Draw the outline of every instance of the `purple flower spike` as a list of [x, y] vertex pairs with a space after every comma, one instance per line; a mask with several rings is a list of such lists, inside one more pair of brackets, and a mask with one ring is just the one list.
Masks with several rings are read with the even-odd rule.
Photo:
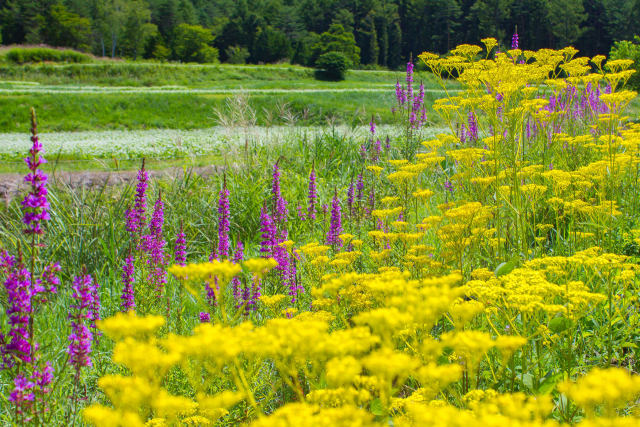
[[353, 216], [354, 210], [354, 202], [355, 190], [353, 181], [351, 181], [347, 194], [347, 205], [349, 212], [350, 215]]
[[135, 309], [135, 299], [134, 284], [135, 280], [134, 275], [134, 259], [131, 254], [125, 259], [125, 263], [123, 267], [122, 279], [123, 283], [123, 289], [121, 297], [122, 302], [121, 305], [121, 311], [126, 312], [131, 311]]
[[[19, 374], [14, 379], [14, 388], [11, 392], [8, 400], [14, 403], [18, 415], [22, 417], [23, 415], [31, 413], [31, 407], [35, 399], [35, 395], [33, 391], [34, 387], [34, 383], [28, 380], [23, 375]], [[30, 419], [24, 421], [29, 421]]]
[[471, 110], [468, 114], [468, 117], [467, 136], [469, 140], [476, 141], [478, 140], [478, 126], [477, 119], [475, 115]]
[[[231, 282], [232, 284], [233, 294], [238, 306], [242, 305], [240, 288], [241, 286], [241, 280], [239, 276], [234, 276]], [[242, 242], [238, 240], [234, 254], [233, 259], [233, 263], [237, 264], [244, 259], [244, 248]]]
[[163, 237], [164, 211], [164, 204], [162, 199], [160, 192], [154, 205], [154, 209], [151, 220], [149, 224], [149, 233], [143, 237], [143, 243], [144, 249], [150, 254], [147, 263], [151, 269], [150, 279], [155, 289], [157, 297], [160, 297], [167, 281], [166, 271], [164, 267], [166, 263], [165, 254], [165, 250], [166, 242]]
[[40, 235], [44, 232], [41, 226], [42, 222], [50, 219], [48, 211], [50, 206], [47, 200], [47, 196], [48, 192], [46, 187], [48, 178], [49, 177], [38, 168], [47, 161], [40, 155], [44, 152], [43, 147], [38, 138], [35, 111], [31, 109], [32, 121], [31, 135], [32, 146], [29, 152], [29, 156], [25, 160], [30, 171], [24, 179], [31, 187], [21, 204], [24, 211], [23, 221], [26, 226], [24, 234], [35, 234]]
[[10, 271], [4, 283], [7, 294], [7, 308], [6, 313], [9, 320], [10, 330], [8, 336], [8, 342], [3, 346], [2, 351], [3, 365], [6, 369], [13, 366], [17, 363], [30, 363], [33, 359], [33, 349], [30, 343], [29, 324], [29, 320], [33, 312], [32, 305], [32, 295], [30, 283], [30, 273], [20, 263]]
[[179, 232], [176, 239], [175, 246], [175, 261], [177, 265], [186, 266], [186, 241], [184, 232], [182, 224], [180, 224]]
[[260, 252], [263, 258], [267, 258], [271, 257], [273, 253], [273, 249], [276, 244], [276, 230], [275, 225], [272, 220], [265, 207], [263, 206], [261, 210], [261, 218], [260, 216], [261, 226], [260, 230], [261, 234], [261, 241]]
[[141, 168], [138, 172], [137, 177], [137, 183], [133, 217], [133, 223], [132, 228], [139, 233], [146, 223], [146, 191], [148, 187], [148, 174], [145, 168], [145, 160], [143, 159]]
[[275, 163], [273, 167], [272, 182], [272, 195], [274, 211], [273, 212], [273, 221], [277, 226], [281, 225], [287, 221], [288, 212], [287, 205], [287, 201], [283, 198], [281, 193], [280, 178], [281, 174], [278, 163]]
[[519, 37], [516, 29], [512, 37], [512, 42], [511, 49], [518, 49], [519, 47]]
[[226, 184], [226, 176], [223, 182], [223, 187], [220, 191], [219, 195], [218, 210], [218, 256], [222, 259], [228, 258], [229, 254], [230, 243], [229, 238], [230, 216], [229, 193]]
[[93, 335], [85, 323], [87, 320], [92, 321], [96, 318], [95, 307], [95, 300], [97, 293], [97, 287], [93, 282], [93, 278], [89, 275], [75, 277], [73, 283], [73, 297], [76, 302], [70, 306], [75, 311], [70, 315], [72, 331], [68, 338], [70, 343], [67, 351], [70, 357], [70, 362], [76, 371], [76, 376], [80, 376], [80, 371], [82, 367], [91, 367], [92, 363], [90, 358]]
[[316, 175], [315, 170], [316, 169], [312, 168], [309, 178], [308, 195], [308, 202], [309, 200], [308, 209], [308, 217], [313, 220], [317, 219], [316, 218], [316, 209], [318, 197], [317, 193], [316, 182]]
[[332, 245], [338, 249], [341, 247], [342, 243], [338, 236], [342, 233], [341, 212], [340, 203], [336, 192], [332, 200], [331, 212], [330, 227], [329, 231], [327, 235], [327, 244]]
[[199, 314], [199, 318], [201, 323], [208, 323], [211, 321], [210, 314], [206, 312], [200, 312]]

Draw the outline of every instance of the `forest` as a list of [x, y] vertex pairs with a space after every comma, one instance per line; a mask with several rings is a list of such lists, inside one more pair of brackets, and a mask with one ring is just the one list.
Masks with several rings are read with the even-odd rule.
[[92, 53], [98, 56], [188, 62], [266, 63], [289, 62], [312, 66], [319, 56], [329, 51], [339, 51], [349, 58], [351, 67], [397, 69], [410, 57], [425, 51], [445, 53], [460, 43], [475, 42], [483, 37], [495, 37], [501, 45], [509, 46], [512, 34], [517, 30], [523, 49], [557, 48], [572, 45], [587, 56], [609, 52], [614, 42], [633, 39], [640, 31], [640, 0], [129, 0], [0, 0], [0, 24], [3, 44], [43, 44], [68, 47]]

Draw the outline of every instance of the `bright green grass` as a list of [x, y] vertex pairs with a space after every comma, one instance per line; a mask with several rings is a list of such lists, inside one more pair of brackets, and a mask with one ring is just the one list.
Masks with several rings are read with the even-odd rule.
[[[215, 65], [138, 63], [103, 63], [58, 65], [42, 64], [18, 66], [12, 65], [0, 65], [0, 80], [32, 82], [48, 85], [100, 85], [123, 86], [159, 86], [174, 85], [190, 87], [202, 87], [251, 88], [256, 87], [279, 88], [328, 87], [342, 88], [347, 87], [365, 87], [371, 84], [387, 84], [392, 88], [397, 79], [403, 80], [404, 76], [402, 72], [352, 70], [347, 73], [346, 80], [341, 82], [326, 82], [314, 80], [314, 69], [290, 65], [274, 65], [244, 66], [221, 64]], [[424, 80], [427, 88], [435, 87], [435, 79], [428, 73], [417, 73], [414, 77], [416, 81]]]
[[[196, 95], [187, 93], [169, 94], [154, 93], [114, 94], [37, 94], [5, 95], [0, 98], [0, 132], [27, 132], [28, 128], [30, 107], [34, 107], [38, 115], [40, 132], [116, 129], [141, 129], [156, 128], [189, 129], [206, 128], [220, 124], [215, 110], [226, 112], [226, 98], [234, 95], [214, 94]], [[368, 123], [373, 114], [379, 123], [390, 123], [394, 120], [390, 108], [395, 100], [392, 90], [388, 92], [339, 92], [275, 94], [253, 94], [249, 96], [249, 105], [255, 113], [257, 125], [291, 124], [304, 125], [325, 125], [329, 120], [335, 123], [354, 124]], [[287, 108], [294, 123], [288, 122], [286, 117], [278, 117], [279, 107], [288, 103]], [[425, 104], [430, 105], [439, 93], [426, 93]], [[428, 112], [430, 118], [435, 118], [435, 114]]]

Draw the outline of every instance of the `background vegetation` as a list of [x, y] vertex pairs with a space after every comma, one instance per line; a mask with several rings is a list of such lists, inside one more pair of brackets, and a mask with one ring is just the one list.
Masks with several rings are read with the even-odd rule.
[[75, 48], [101, 56], [156, 59], [192, 62], [268, 63], [288, 60], [301, 65], [313, 65], [320, 54], [337, 50], [346, 54], [355, 65], [398, 68], [411, 55], [415, 56], [425, 50], [444, 53], [460, 43], [475, 42], [483, 37], [494, 36], [504, 45], [508, 45], [516, 26], [527, 49], [552, 48], [574, 44], [586, 56], [607, 52], [615, 41], [632, 40], [640, 31], [640, 0], [213, 0], [0, 0], [1, 41], [6, 44], [38, 43]]

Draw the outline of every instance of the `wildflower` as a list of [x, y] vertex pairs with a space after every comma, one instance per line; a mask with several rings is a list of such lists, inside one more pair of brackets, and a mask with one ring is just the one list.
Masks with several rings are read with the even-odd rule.
[[85, 324], [85, 320], [91, 320], [93, 316], [95, 292], [97, 288], [90, 275], [76, 276], [73, 282], [73, 297], [76, 301], [71, 307], [75, 312], [70, 315], [72, 329], [72, 333], [69, 337], [70, 344], [67, 351], [70, 357], [70, 364], [75, 368], [77, 378], [80, 374], [81, 367], [91, 367], [92, 363], [90, 358], [93, 336], [89, 329]]
[[347, 205], [350, 215], [353, 216], [354, 199], [354, 195], [355, 191], [353, 181], [351, 181], [347, 193]]
[[47, 196], [48, 192], [46, 187], [48, 178], [46, 174], [41, 171], [39, 167], [46, 162], [45, 158], [40, 156], [43, 152], [43, 147], [39, 140], [37, 133], [35, 111], [31, 109], [32, 121], [31, 135], [32, 146], [29, 152], [30, 156], [25, 159], [29, 169], [30, 173], [26, 175], [24, 179], [30, 186], [30, 190], [21, 203], [24, 210], [23, 221], [27, 228], [24, 230], [25, 234], [35, 234], [39, 235], [44, 232], [41, 227], [42, 221], [48, 221], [50, 218], [48, 211], [50, 206], [47, 200]]
[[[34, 387], [34, 383], [28, 380], [23, 375], [19, 374], [14, 379], [14, 387], [9, 396], [8, 400], [14, 404], [16, 408], [16, 413], [21, 417], [31, 412], [31, 408], [35, 399], [35, 395], [33, 391]], [[30, 416], [29, 418], [24, 421], [30, 421]]]
[[315, 220], [316, 218], [316, 207], [318, 198], [316, 186], [316, 176], [315, 169], [313, 166], [309, 176], [308, 195], [308, 218]]
[[226, 185], [226, 176], [219, 194], [218, 209], [218, 256], [222, 259], [229, 257], [229, 245], [230, 247], [229, 238], [230, 213], [229, 198], [229, 192]]
[[2, 349], [3, 365], [6, 367], [12, 367], [16, 362], [21, 363], [28, 363], [32, 362], [33, 353], [33, 348], [30, 342], [29, 324], [29, 320], [32, 315], [32, 295], [30, 283], [30, 272], [24, 268], [20, 262], [17, 262], [10, 271], [5, 280], [4, 285], [6, 290], [7, 300], [7, 306], [6, 313], [9, 320], [10, 329], [9, 334], [9, 342], [4, 345]]
[[264, 205], [261, 210], [260, 224], [261, 239], [260, 248], [260, 252], [262, 256], [267, 258], [273, 256], [273, 249], [276, 244], [276, 235], [277, 231], [271, 217], [267, 212]]
[[141, 168], [138, 172], [137, 179], [136, 193], [131, 228], [139, 233], [146, 223], [146, 191], [148, 187], [148, 174], [145, 168], [145, 160], [143, 159]]
[[175, 249], [174, 254], [175, 252], [174, 260], [175, 258], [175, 263], [182, 266], [186, 265], [186, 244], [185, 235], [183, 229], [182, 223], [181, 222], [179, 231], [176, 240], [175, 245]]
[[332, 245], [337, 248], [341, 248], [342, 243], [338, 236], [342, 233], [342, 225], [340, 208], [340, 204], [336, 192], [332, 200], [332, 204], [330, 224], [330, 228], [328, 232], [326, 241], [328, 245]]
[[134, 258], [130, 253], [129, 256], [125, 259], [125, 263], [123, 267], [122, 277], [123, 285], [123, 289], [121, 297], [122, 302], [121, 305], [121, 309], [124, 313], [135, 309], [134, 286]]
[[200, 323], [209, 323], [211, 320], [210, 314], [207, 312], [200, 312], [199, 315]]
[[477, 120], [475, 115], [471, 110], [468, 114], [468, 120], [467, 135], [471, 141], [477, 141], [478, 139], [478, 127]]
[[356, 194], [356, 198], [358, 202], [362, 202], [364, 199], [364, 183], [362, 174], [358, 174], [356, 182], [356, 190], [357, 190]]
[[[233, 258], [233, 263], [237, 264], [244, 259], [244, 250], [242, 242], [238, 240], [236, 247]], [[241, 281], [239, 276], [234, 276], [232, 279], [232, 284], [233, 294], [236, 300], [239, 304], [240, 297], [239, 290], [241, 285]]]
[[167, 280], [166, 277], [164, 248], [166, 243], [162, 235], [162, 230], [164, 222], [164, 204], [162, 199], [160, 192], [154, 206], [154, 210], [149, 225], [149, 234], [145, 236], [143, 240], [145, 248], [149, 253], [149, 258], [147, 262], [152, 269], [150, 278], [156, 293], [156, 296], [160, 296]]
[[519, 47], [519, 37], [516, 28], [516, 30], [512, 36], [511, 49], [518, 49]]
[[57, 294], [57, 287], [60, 283], [60, 279], [56, 275], [61, 269], [59, 263], [55, 262], [48, 265], [44, 268], [40, 278], [38, 278], [34, 284], [33, 292], [34, 296], [38, 296], [38, 301], [46, 301], [46, 294]]
[[286, 200], [282, 196], [281, 192], [280, 179], [281, 174], [278, 163], [275, 163], [273, 167], [272, 182], [272, 196], [274, 209], [273, 214], [273, 219], [275, 224], [280, 225], [286, 222], [287, 217], [288, 213]]

